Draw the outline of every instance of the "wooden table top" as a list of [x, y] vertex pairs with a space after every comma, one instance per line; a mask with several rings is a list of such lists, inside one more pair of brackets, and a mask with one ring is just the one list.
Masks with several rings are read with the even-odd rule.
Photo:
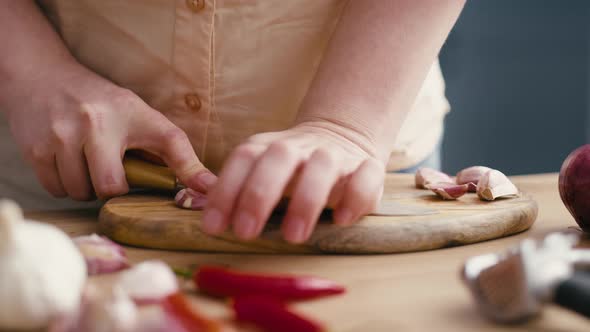
[[[559, 331], [589, 331], [590, 320], [552, 306], [547, 306], [540, 318], [524, 325], [507, 327], [495, 325], [481, 317], [472, 304], [470, 296], [459, 279], [459, 270], [463, 262], [469, 257], [480, 254], [502, 251], [526, 237], [541, 236], [554, 231], [560, 231], [577, 226], [561, 202], [557, 187], [557, 173], [511, 177], [520, 190], [531, 193], [539, 205], [539, 217], [531, 229], [518, 235], [472, 245], [416, 253], [366, 256], [327, 256], [212, 254], [177, 252], [128, 248], [128, 255], [133, 262], [156, 258], [161, 259], [175, 267], [184, 267], [205, 263], [226, 264], [239, 269], [316, 275], [337, 281], [347, 286], [347, 295], [297, 304], [296, 309], [326, 323], [332, 332], [365, 331]], [[94, 210], [74, 211], [36, 212], [26, 213], [29, 218], [53, 223], [72, 236], [95, 233], [98, 211]], [[202, 310], [213, 315], [227, 315], [223, 302], [197, 297], [196, 301]]]

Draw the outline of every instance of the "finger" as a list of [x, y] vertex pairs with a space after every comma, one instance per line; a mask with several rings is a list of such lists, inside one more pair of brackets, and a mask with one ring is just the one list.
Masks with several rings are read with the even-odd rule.
[[67, 196], [67, 192], [64, 188], [59, 175], [54, 156], [43, 160], [36, 160], [33, 164], [33, 168], [39, 181], [44, 188], [46, 190], [55, 197], [62, 198]]
[[88, 164], [89, 172], [93, 187], [96, 194], [100, 199], [104, 199], [125, 194], [129, 189], [125, 178], [125, 174], [122, 162], [122, 151], [121, 144], [114, 141], [106, 142], [100, 142], [95, 139], [90, 139], [87, 143], [84, 148], [85, 157]]
[[244, 184], [236, 200], [235, 212], [232, 217], [232, 222], [233, 229], [237, 237], [246, 240], [253, 239], [259, 235], [268, 219], [273, 209], [278, 203], [282, 196], [284, 189], [297, 168], [303, 157], [295, 145], [285, 142], [277, 142], [272, 144], [257, 161]]
[[234, 203], [253, 166], [254, 166], [258, 158], [266, 148], [262, 145], [244, 144], [239, 146], [233, 151], [223, 167], [216, 185], [208, 195], [208, 199], [203, 216], [203, 230], [207, 233], [214, 235], [222, 233], [228, 227], [233, 209]]
[[332, 188], [340, 176], [338, 161], [334, 155], [326, 150], [316, 150], [306, 163], [301, 173], [299, 181], [296, 185], [288, 207], [287, 214], [283, 220], [282, 229], [283, 235], [286, 240], [293, 243], [301, 243], [307, 240], [311, 234], [323, 209], [328, 201], [328, 197]]
[[136, 149], [142, 149], [154, 154], [163, 159], [166, 164], [171, 168], [182, 183], [189, 188], [205, 193], [216, 183], [217, 177], [206, 168], [199, 160], [186, 134], [179, 128], [172, 124], [169, 120], [159, 113], [143, 120], [140, 126], [141, 130], [136, 132], [130, 137], [129, 144], [129, 148]]
[[86, 201], [93, 198], [93, 193], [85, 158], [82, 149], [78, 150], [74, 147], [67, 147], [56, 155], [56, 159], [57, 169], [59, 173], [62, 184], [69, 197], [75, 200]]
[[339, 225], [350, 225], [363, 215], [372, 212], [375, 208], [380, 198], [384, 182], [385, 172], [383, 164], [376, 160], [372, 159], [368, 159], [362, 163], [352, 175], [345, 187], [343, 196], [335, 210], [333, 215], [335, 223]]

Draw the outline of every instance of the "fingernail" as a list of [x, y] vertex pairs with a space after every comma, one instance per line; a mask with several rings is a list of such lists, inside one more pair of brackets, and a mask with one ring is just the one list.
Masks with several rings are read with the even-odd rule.
[[196, 181], [198, 185], [202, 188], [206, 190], [210, 189], [217, 181], [217, 176], [211, 173], [207, 172], [202, 172], [196, 176]]
[[202, 227], [205, 232], [209, 234], [220, 234], [223, 230], [223, 216], [218, 210], [214, 209], [207, 209], [204, 213], [202, 219]]
[[234, 227], [234, 231], [238, 238], [246, 240], [253, 239], [256, 235], [256, 231], [257, 225], [256, 221], [250, 213], [243, 211], [238, 214]]
[[348, 225], [353, 222], [352, 221], [353, 216], [351, 210], [347, 208], [340, 208], [342, 209], [337, 209], [334, 213], [333, 217], [334, 219], [334, 223], [340, 225]]
[[289, 242], [297, 244], [306, 241], [306, 236], [305, 232], [306, 228], [303, 219], [296, 217], [284, 221], [285, 223], [285, 228], [284, 233], [285, 239]]

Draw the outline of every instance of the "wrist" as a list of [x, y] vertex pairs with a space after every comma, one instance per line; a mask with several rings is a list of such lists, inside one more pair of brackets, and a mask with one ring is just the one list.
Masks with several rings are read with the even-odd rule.
[[358, 126], [343, 121], [316, 117], [307, 117], [303, 118], [298, 118], [295, 128], [299, 130], [318, 132], [340, 139], [344, 139], [347, 143], [351, 143], [357, 150], [367, 155], [380, 161], [385, 164], [389, 158], [390, 150], [387, 145], [376, 140], [368, 131], [363, 129]]

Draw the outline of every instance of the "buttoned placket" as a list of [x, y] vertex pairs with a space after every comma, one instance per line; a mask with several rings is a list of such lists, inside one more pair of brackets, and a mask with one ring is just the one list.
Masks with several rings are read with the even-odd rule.
[[176, 104], [175, 108], [181, 111], [183, 120], [190, 128], [188, 135], [199, 157], [203, 159], [206, 147], [208, 126], [212, 107], [211, 99], [213, 87], [212, 62], [213, 56], [212, 41], [214, 28], [213, 23], [215, 4], [215, 0], [176, 0], [176, 12], [173, 59], [173, 64], [177, 77], [175, 85]]

